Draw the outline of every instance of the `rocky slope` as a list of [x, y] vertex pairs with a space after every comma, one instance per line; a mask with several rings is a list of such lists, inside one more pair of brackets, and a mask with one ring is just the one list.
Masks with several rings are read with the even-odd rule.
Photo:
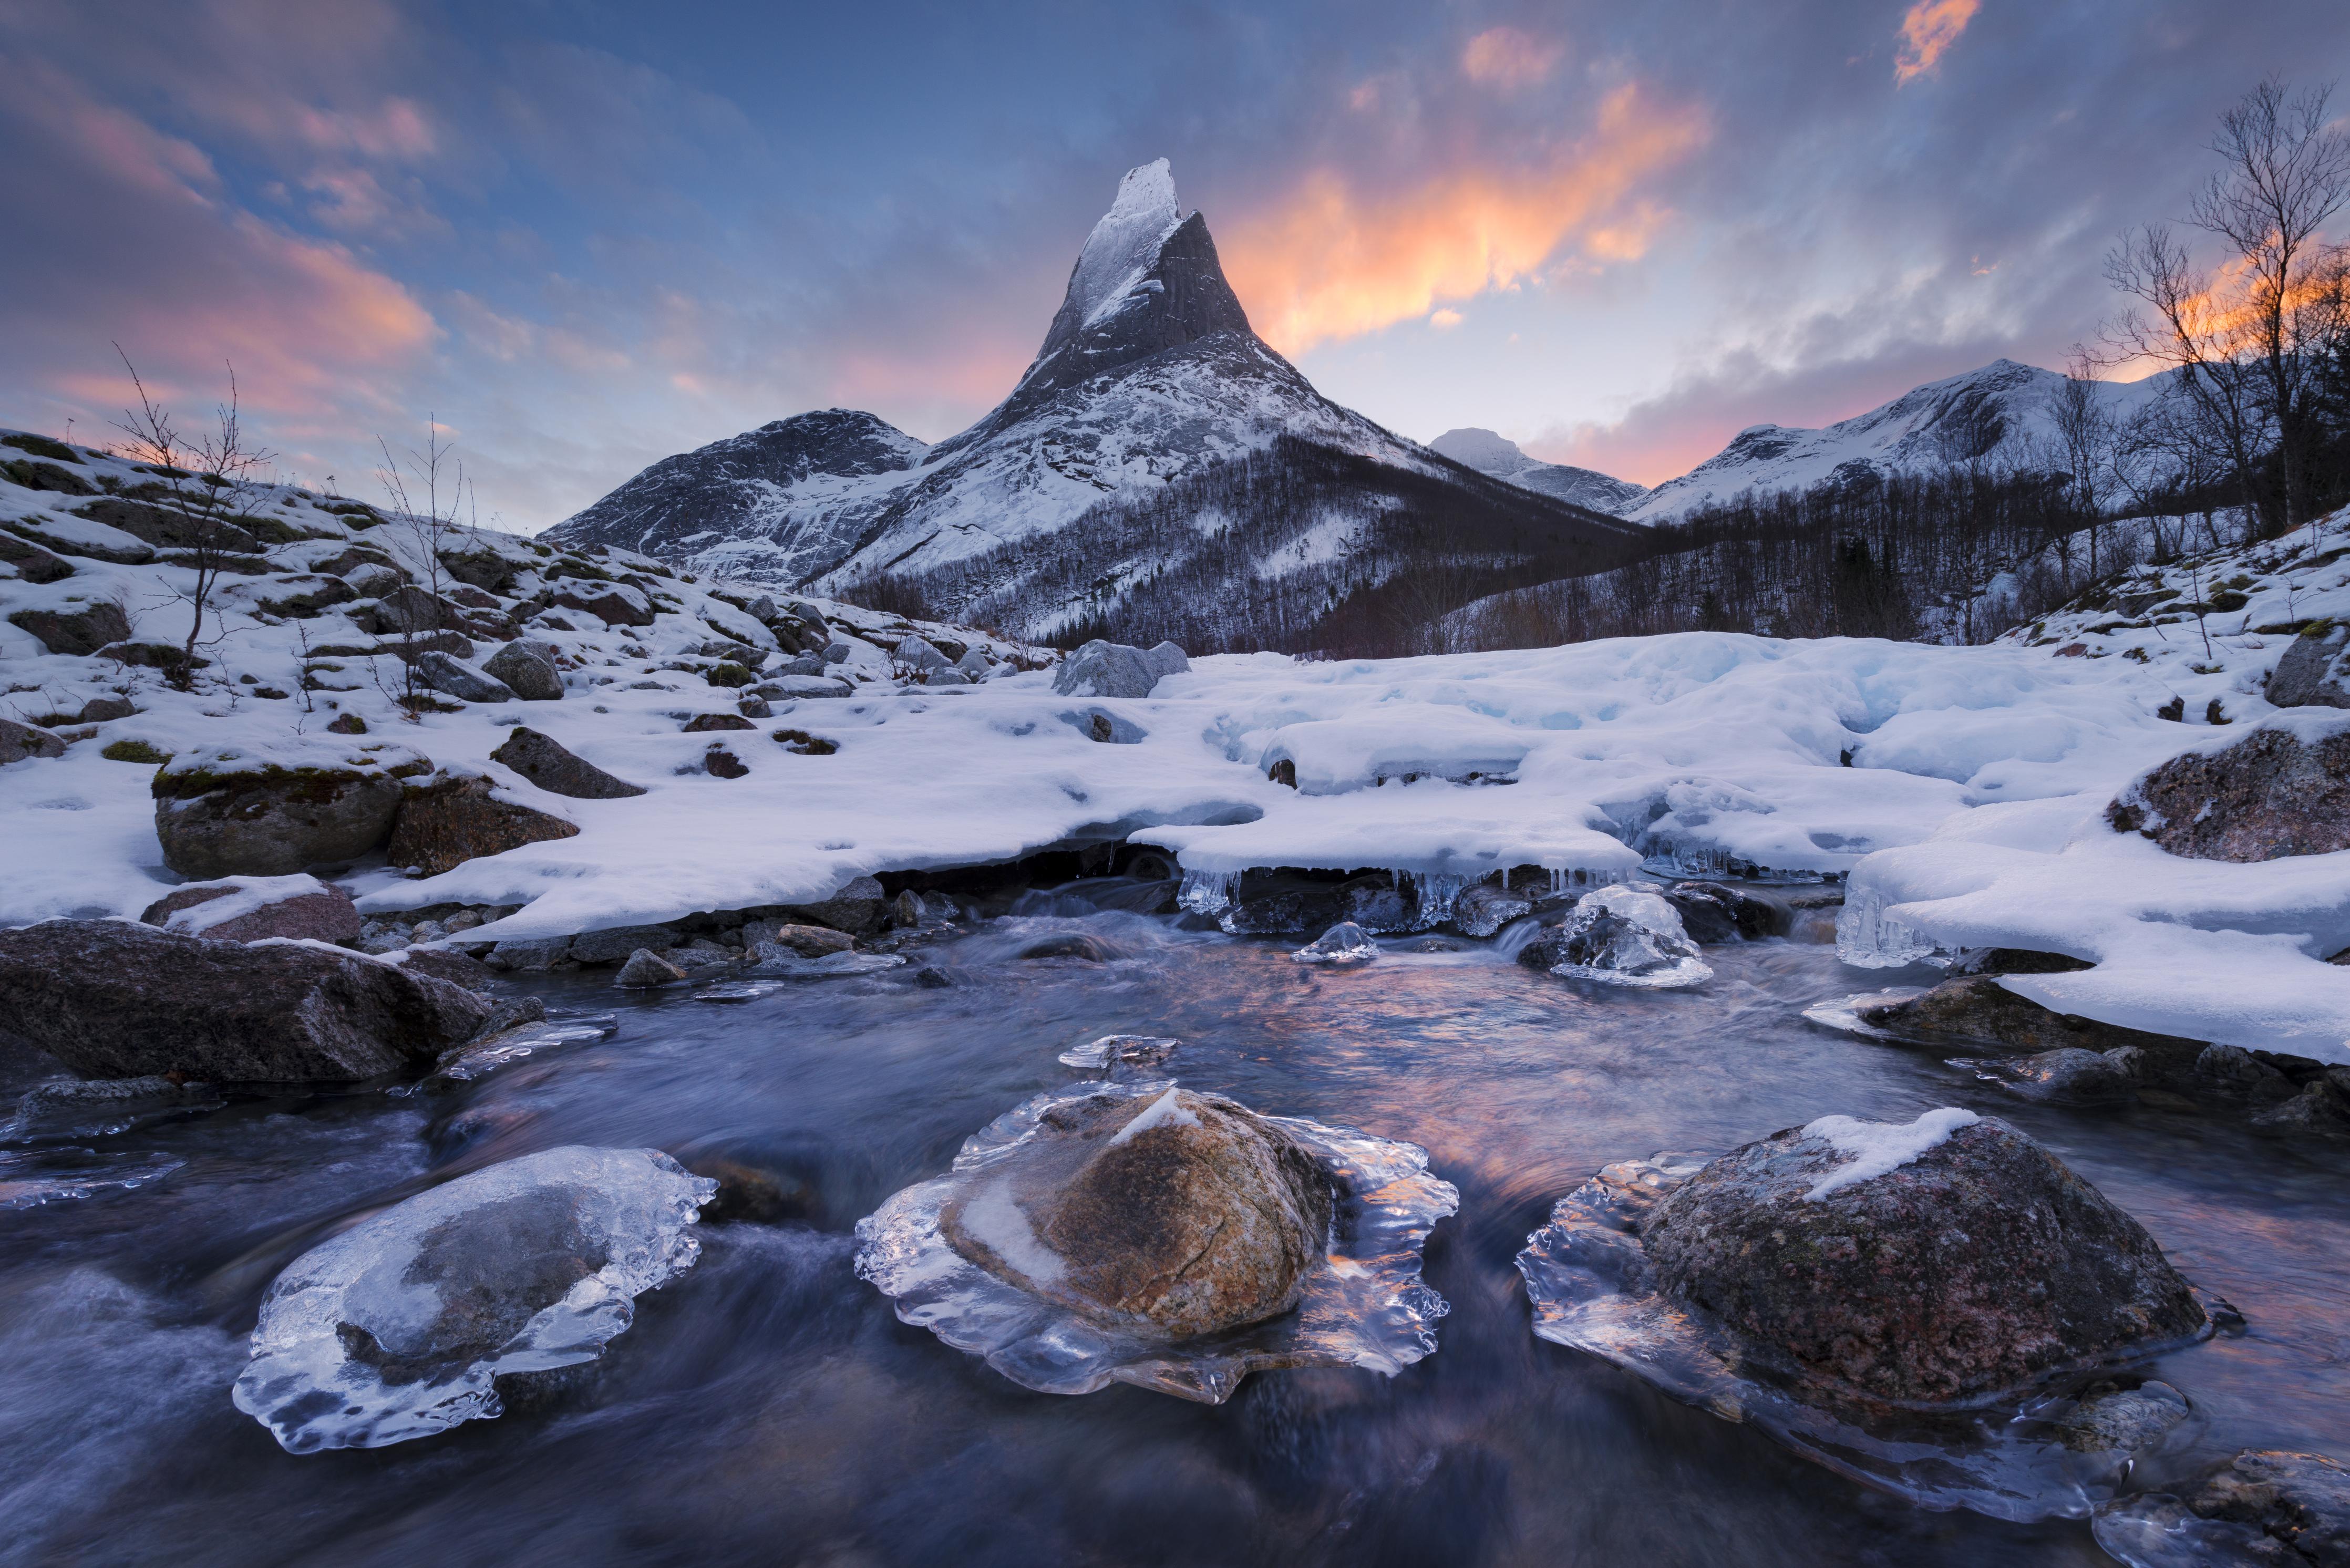
[[1625, 515], [1648, 493], [1646, 487], [1589, 469], [1547, 462], [1527, 456], [1515, 444], [1493, 431], [1476, 428], [1459, 428], [1443, 433], [1428, 443], [1430, 450], [1492, 477], [1576, 505], [1614, 515]]
[[[658, 463], [547, 534], [571, 547], [593, 543], [646, 552], [695, 572], [720, 571], [779, 588], [837, 591], [887, 573], [959, 613], [985, 590], [1003, 623], [1033, 637], [1118, 609], [1125, 586], [1161, 575], [1212, 536], [1242, 557], [1219, 576], [1274, 581], [1347, 555], [1364, 558], [1347, 589], [1400, 569], [1385, 538], [1403, 485], [1440, 493], [1471, 540], [1537, 525], [1607, 533], [1613, 524], [1596, 514], [1497, 485], [1322, 397], [1294, 367], [1256, 337], [1223, 275], [1204, 217], [1182, 210], [1163, 160], [1130, 171], [1082, 250], [1036, 358], [1003, 402], [971, 428], [930, 448], [872, 416], [837, 410], [799, 416]], [[1180, 482], [1246, 469], [1248, 494], [1232, 486], [1187, 508], [1184, 541], [1135, 541], [1135, 513]], [[1310, 515], [1264, 499], [1267, 480], [1301, 467], [1346, 470], [1333, 494], [1317, 491]], [[1024, 554], [1048, 540], [1055, 563], [1048, 584], [1026, 570]], [[1338, 586], [1315, 578], [1308, 597], [1326, 601]]]

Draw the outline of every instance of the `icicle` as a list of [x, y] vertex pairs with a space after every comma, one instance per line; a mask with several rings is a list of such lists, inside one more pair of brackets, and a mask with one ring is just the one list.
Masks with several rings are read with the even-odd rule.
[[1243, 874], [1239, 872], [1187, 870], [1178, 895], [1179, 906], [1188, 911], [1212, 916], [1230, 907], [1232, 894]]

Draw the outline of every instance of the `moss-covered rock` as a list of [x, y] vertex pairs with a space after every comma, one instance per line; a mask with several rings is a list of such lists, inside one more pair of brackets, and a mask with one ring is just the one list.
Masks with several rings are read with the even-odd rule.
[[231, 746], [200, 747], [160, 769], [151, 786], [165, 864], [183, 876], [206, 879], [239, 875], [286, 876], [311, 866], [352, 860], [385, 844], [401, 805], [403, 781], [431, 774], [432, 763], [407, 748], [382, 742], [357, 745], [313, 742], [287, 743], [265, 752]]

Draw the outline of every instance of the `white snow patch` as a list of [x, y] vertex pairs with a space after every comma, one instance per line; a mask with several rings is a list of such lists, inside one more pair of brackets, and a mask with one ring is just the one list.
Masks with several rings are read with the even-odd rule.
[[1178, 1088], [1170, 1087], [1113, 1137], [1107, 1147], [1115, 1147], [1124, 1145], [1142, 1133], [1162, 1126], [1180, 1126], [1198, 1127], [1201, 1125], [1196, 1114], [1180, 1104]]
[[1848, 1158], [1848, 1162], [1835, 1168], [1805, 1193], [1805, 1200], [1817, 1201], [1839, 1190], [1877, 1178], [1911, 1162], [1948, 1140], [1954, 1131], [1980, 1122], [1976, 1113], [1962, 1108], [1946, 1107], [1926, 1112], [1908, 1124], [1874, 1123], [1839, 1115], [1819, 1117], [1803, 1128], [1804, 1137], [1820, 1139]]
[[982, 1187], [964, 1205], [960, 1220], [964, 1230], [1028, 1277], [1040, 1283], [1055, 1283], [1066, 1275], [1066, 1262], [1037, 1238], [1028, 1219], [1012, 1197], [1007, 1180], [999, 1179]]

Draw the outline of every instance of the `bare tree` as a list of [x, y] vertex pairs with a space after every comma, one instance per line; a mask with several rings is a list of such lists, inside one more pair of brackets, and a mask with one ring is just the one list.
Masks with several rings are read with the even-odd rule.
[[129, 439], [120, 455], [147, 468], [161, 483], [159, 501], [178, 521], [176, 531], [184, 541], [172, 563], [192, 573], [192, 583], [170, 586], [172, 596], [191, 607], [191, 619], [179, 663], [166, 673], [172, 683], [182, 690], [191, 687], [212, 594], [244, 535], [237, 524], [256, 484], [255, 474], [274, 461], [274, 453], [246, 446], [241, 426], [237, 387], [233, 365], [228, 367], [229, 400], [215, 407], [216, 429], [191, 439], [182, 435], [170, 410], [154, 401], [125, 352], [117, 345], [139, 400], [138, 410], [127, 410], [117, 426]]
[[2074, 346], [2064, 382], [2052, 399], [2051, 411], [2060, 457], [2068, 477], [2070, 497], [2085, 523], [2089, 539], [2088, 576], [2093, 582], [2099, 576], [2099, 531], [2105, 512], [2105, 478], [2112, 464], [2116, 434], [2114, 420], [2101, 395], [2095, 377], [2095, 364], [2085, 347]]
[[[460, 530], [460, 511], [471, 502], [472, 485], [433, 415], [428, 415], [427, 442], [424, 450], [407, 449], [404, 458], [395, 456], [380, 436], [378, 441], [384, 464], [376, 473], [396, 515], [396, 523], [407, 535], [423, 593], [402, 596], [402, 613], [409, 633], [431, 635], [449, 630], [445, 552], [452, 536]], [[401, 705], [414, 719], [426, 691], [417, 671], [418, 649], [404, 649]]]
[[2241, 333], [2256, 365], [2262, 402], [2277, 441], [2285, 526], [2296, 525], [2308, 512], [2308, 461], [2319, 355], [2339, 307], [2338, 280], [2346, 247], [2324, 240], [2324, 226], [2350, 198], [2350, 133], [2327, 126], [2330, 85], [2289, 97], [2282, 80], [2264, 80], [2223, 116], [2212, 146], [2226, 164], [2196, 197], [2190, 214], [2192, 223], [2226, 242], [2231, 251], [2224, 296], [2228, 308], [2243, 318]]

